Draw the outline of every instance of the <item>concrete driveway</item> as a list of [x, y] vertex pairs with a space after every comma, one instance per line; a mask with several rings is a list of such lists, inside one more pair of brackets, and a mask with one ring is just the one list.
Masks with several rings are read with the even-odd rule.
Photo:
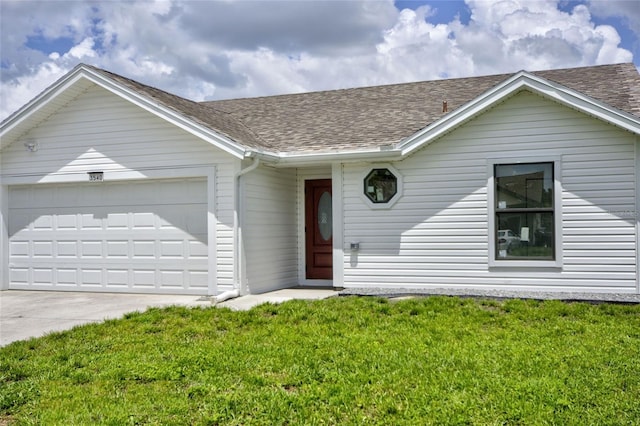
[[[164, 307], [174, 305], [197, 307], [213, 306], [208, 298], [199, 296], [129, 294], [72, 292], [28, 291], [6, 290], [0, 292], [0, 347], [15, 341], [42, 336], [52, 332], [70, 329], [78, 325], [103, 321], [122, 317], [126, 313], [137, 311], [142, 312], [152, 307]], [[244, 310], [265, 302], [277, 303], [293, 299], [321, 299], [337, 294], [336, 291], [323, 289], [285, 289], [259, 295], [250, 295], [226, 301], [217, 305], [235, 310]]]
[[211, 306], [211, 301], [197, 296], [152, 295], [132, 294], [92, 293], [6, 290], [0, 292], [0, 346], [6, 345], [14, 341], [41, 336], [51, 332], [69, 329], [77, 325], [118, 318], [129, 312], [144, 311], [151, 307], [160, 307], [174, 305], [197, 306]]

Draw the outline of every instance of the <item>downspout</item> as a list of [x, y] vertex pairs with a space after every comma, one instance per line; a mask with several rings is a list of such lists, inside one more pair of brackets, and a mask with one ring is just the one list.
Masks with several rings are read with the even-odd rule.
[[242, 254], [241, 246], [242, 242], [241, 234], [242, 230], [241, 222], [242, 218], [240, 213], [243, 206], [241, 202], [242, 198], [240, 182], [242, 176], [256, 169], [260, 164], [260, 159], [252, 153], [248, 153], [247, 157], [253, 157], [254, 162], [234, 175], [235, 190], [234, 227], [234, 289], [222, 293], [214, 297], [214, 303], [219, 303], [234, 298], [239, 297], [241, 292], [241, 277], [240, 270], [242, 266], [241, 258]]

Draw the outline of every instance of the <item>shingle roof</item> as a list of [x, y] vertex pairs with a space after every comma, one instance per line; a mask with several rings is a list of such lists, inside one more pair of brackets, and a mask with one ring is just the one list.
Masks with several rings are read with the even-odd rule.
[[543, 71], [532, 73], [548, 80], [558, 83], [618, 109], [640, 117], [640, 74], [633, 63], [617, 64]]
[[[225, 135], [249, 149], [256, 149], [277, 153], [334, 152], [373, 149], [397, 143], [443, 117], [442, 102], [446, 99], [449, 113], [514, 75], [508, 74], [442, 80], [276, 96], [203, 102], [194, 102], [97, 68], [93, 69], [199, 123]], [[532, 74], [562, 85], [623, 111], [640, 117], [640, 75], [633, 63], [541, 71]]]
[[396, 143], [442, 117], [442, 101], [447, 99], [449, 112], [509, 77], [507, 74], [469, 79], [453, 79], [299, 94], [248, 99], [208, 102], [207, 105], [229, 112], [250, 127], [279, 152], [359, 150], [375, 148]]

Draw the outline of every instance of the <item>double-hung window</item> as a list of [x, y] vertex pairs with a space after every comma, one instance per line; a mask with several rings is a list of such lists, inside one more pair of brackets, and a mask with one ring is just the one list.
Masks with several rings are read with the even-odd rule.
[[490, 250], [493, 265], [558, 266], [559, 258], [557, 227], [557, 172], [556, 162], [550, 161], [512, 163], [508, 162], [492, 162], [492, 178], [493, 183], [490, 211], [493, 216], [490, 221], [492, 251]]

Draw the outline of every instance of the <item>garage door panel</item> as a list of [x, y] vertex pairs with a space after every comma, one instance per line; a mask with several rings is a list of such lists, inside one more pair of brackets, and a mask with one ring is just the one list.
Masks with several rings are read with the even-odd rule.
[[58, 240], [55, 249], [55, 253], [56, 257], [61, 258], [70, 258], [74, 259], [78, 257], [78, 245], [77, 241], [62, 241]]
[[29, 268], [25, 267], [11, 267], [9, 273], [9, 278], [11, 283], [16, 285], [29, 286]]
[[208, 248], [206, 244], [199, 241], [188, 241], [188, 254], [190, 258], [195, 259], [206, 259], [208, 256]]
[[159, 256], [163, 259], [176, 259], [182, 258], [189, 255], [186, 252], [184, 241], [179, 241], [165, 240], [160, 242], [160, 251]]
[[111, 259], [129, 258], [130, 254], [129, 249], [130, 245], [128, 240], [117, 240], [113, 241], [107, 241], [106, 244], [107, 257]]
[[[115, 289], [159, 293], [178, 293], [207, 294], [208, 288], [207, 207], [206, 180], [147, 181], [138, 183], [116, 184], [49, 185], [24, 187], [10, 187], [9, 212], [10, 288], [69, 288], [92, 291], [111, 291]], [[58, 195], [47, 198], [52, 204], [44, 208], [41, 196], [46, 193]], [[69, 200], [75, 200], [77, 205], [69, 205]]]
[[146, 241], [144, 240], [138, 241], [140, 240], [133, 240], [133, 257], [134, 259], [138, 258], [149, 259], [149, 258], [154, 259], [156, 258], [156, 242], [153, 240]]
[[102, 248], [102, 241], [98, 240], [85, 240], [80, 242], [80, 259], [103, 259], [104, 255]]
[[95, 287], [101, 287], [103, 282], [102, 273], [102, 269], [98, 269], [83, 268], [81, 271], [81, 280], [78, 284], [78, 287], [86, 287], [90, 286]]
[[56, 217], [56, 230], [76, 230], [78, 227], [78, 218], [77, 214], [72, 213], [68, 213], [60, 212]]
[[81, 214], [79, 218], [80, 220], [80, 229], [87, 231], [94, 231], [103, 229], [103, 218], [99, 216], [105, 216], [106, 212], [101, 214], [99, 213], [89, 213]]
[[189, 278], [189, 283], [191, 288], [196, 288], [203, 289], [205, 292], [208, 287], [208, 276], [207, 272], [199, 271], [187, 271]]
[[107, 277], [107, 287], [115, 286], [124, 287], [128, 286], [130, 280], [129, 275], [129, 271], [126, 269], [110, 269], [106, 271]]
[[156, 224], [156, 214], [151, 212], [145, 213], [140, 212], [133, 214], [133, 230], [142, 229], [156, 229], [157, 225]]
[[54, 268], [44, 268], [40, 267], [38, 268], [33, 268], [32, 275], [33, 282], [36, 284], [46, 284], [54, 282]]
[[45, 214], [36, 217], [33, 221], [33, 229], [37, 231], [41, 230], [46, 231], [53, 230], [53, 215]]
[[129, 229], [130, 225], [129, 218], [129, 213], [117, 213], [111, 212], [107, 214], [106, 223], [106, 230], [116, 230]]
[[56, 271], [57, 274], [55, 282], [59, 285], [73, 286], [77, 285], [78, 281], [78, 270], [75, 268], [68, 268], [58, 267]]
[[27, 258], [30, 256], [29, 245], [29, 241], [11, 241], [9, 247], [10, 252], [12, 257], [17, 258]]
[[165, 287], [182, 287], [183, 281], [184, 283], [183, 271], [171, 270], [159, 270], [161, 285]]
[[40, 258], [54, 258], [53, 251], [53, 241], [33, 241], [33, 257]]
[[157, 283], [156, 274], [155, 270], [145, 270], [141, 269], [139, 270], [133, 271], [133, 285], [136, 287], [154, 287]]

